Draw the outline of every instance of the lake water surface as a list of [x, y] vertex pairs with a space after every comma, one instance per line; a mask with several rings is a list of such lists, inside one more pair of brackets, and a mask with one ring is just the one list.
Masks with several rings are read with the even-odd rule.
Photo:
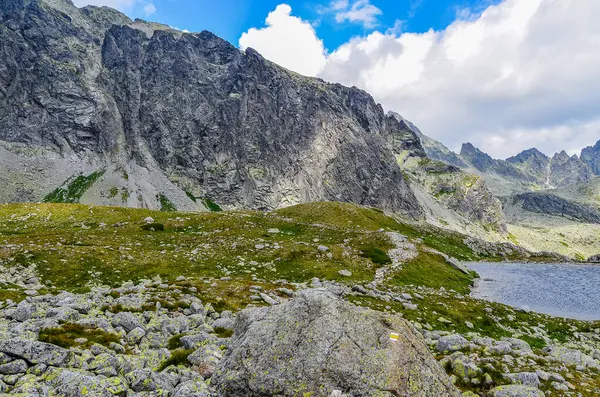
[[584, 320], [600, 320], [600, 266], [594, 265], [566, 264], [494, 263], [470, 262], [465, 265], [479, 273], [481, 279], [471, 294], [475, 297], [551, 315]]

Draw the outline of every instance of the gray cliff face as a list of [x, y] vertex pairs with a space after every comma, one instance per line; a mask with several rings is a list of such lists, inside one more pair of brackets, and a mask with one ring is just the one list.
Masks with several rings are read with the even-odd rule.
[[520, 203], [522, 207], [525, 211], [562, 217], [579, 222], [600, 224], [600, 210], [594, 207], [568, 200], [551, 193], [540, 192], [538, 193], [530, 192], [532, 193], [525, 193], [513, 196], [511, 199], [513, 205]]
[[510, 163], [523, 170], [525, 170], [541, 180], [547, 177], [550, 158], [535, 148], [533, 148], [521, 152], [515, 156], [506, 159], [506, 162]]
[[552, 158], [550, 165], [550, 173], [549, 177], [551, 185], [562, 187], [578, 182], [590, 180], [594, 175], [591, 168], [586, 164], [576, 155], [570, 156], [564, 151], [555, 154]]
[[264, 209], [315, 200], [339, 200], [380, 207], [418, 217], [421, 209], [394, 159], [393, 151], [407, 150], [417, 157], [425, 155], [418, 139], [411, 130], [389, 115], [364, 91], [298, 75], [267, 61], [252, 49], [242, 52], [211, 33], [185, 34], [162, 25], [133, 21], [112, 9], [93, 7], [78, 9], [67, 2], [0, 0], [0, 139], [4, 146], [17, 146], [28, 155], [43, 148], [45, 153], [78, 159], [100, 169], [116, 163], [162, 173], [180, 188], [195, 196], [208, 198], [226, 208], [244, 207]]
[[533, 147], [505, 160], [494, 159], [487, 154], [476, 148], [470, 142], [462, 145], [461, 158], [477, 170], [485, 174], [502, 178], [501, 183], [512, 184], [514, 191], [521, 192], [567, 186], [574, 183], [590, 180], [594, 175], [591, 168], [576, 155], [570, 156], [564, 151], [557, 153], [551, 158], [545, 155]]
[[462, 145], [460, 154], [463, 159], [479, 171], [486, 173], [492, 173], [506, 178], [512, 180], [518, 180], [527, 183], [532, 183], [536, 181], [535, 175], [534, 176], [507, 162], [508, 161], [494, 159], [487, 154], [476, 148], [470, 143], [466, 143]]
[[409, 121], [405, 119], [400, 115], [394, 112], [389, 112], [389, 114], [395, 117], [398, 121], [402, 123], [419, 138], [420, 143], [424, 150], [426, 156], [434, 160], [440, 161], [450, 165], [463, 168], [467, 168], [468, 166], [460, 157], [460, 156], [453, 152], [440, 142], [428, 137], [419, 130], [419, 128]]
[[584, 148], [581, 153], [581, 160], [585, 163], [591, 168], [595, 175], [600, 175], [600, 140], [595, 145]]

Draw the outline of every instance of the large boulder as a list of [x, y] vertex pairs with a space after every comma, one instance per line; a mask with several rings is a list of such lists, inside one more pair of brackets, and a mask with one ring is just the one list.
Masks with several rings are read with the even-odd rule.
[[499, 386], [495, 388], [490, 391], [490, 396], [493, 397], [544, 397], [544, 393], [540, 390], [535, 387], [522, 385], [506, 385], [504, 386]]
[[35, 364], [43, 364], [53, 366], [62, 366], [67, 362], [70, 356], [70, 352], [67, 350], [51, 344], [36, 341], [17, 339], [10, 339], [8, 340], [0, 341], [0, 352], [25, 360], [30, 363]]
[[295, 299], [277, 306], [248, 309], [238, 313], [234, 337], [226, 355], [220, 362], [211, 382], [223, 397], [252, 396], [295, 396], [299, 395], [328, 396], [335, 390], [342, 390], [349, 396], [402, 396], [443, 397], [461, 396], [441, 367], [430, 354], [421, 336], [402, 318], [354, 306], [323, 290], [302, 290]]

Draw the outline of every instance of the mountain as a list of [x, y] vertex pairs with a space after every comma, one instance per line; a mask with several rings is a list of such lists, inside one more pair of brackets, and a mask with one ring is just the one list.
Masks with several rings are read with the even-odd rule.
[[31, 201], [61, 202], [138, 207], [167, 210], [273, 209], [300, 203], [318, 201], [343, 201], [376, 207], [416, 219], [431, 219], [460, 231], [475, 223], [477, 236], [490, 231], [506, 234], [500, 203], [495, 200], [482, 179], [474, 190], [462, 185], [469, 177], [457, 168], [427, 173], [428, 163], [417, 127], [394, 112], [386, 113], [366, 91], [299, 75], [268, 61], [250, 47], [243, 52], [210, 32], [184, 33], [164, 25], [132, 19], [110, 8], [90, 6], [78, 8], [66, 0], [0, 0], [0, 38], [3, 56], [0, 60], [0, 181], [5, 187], [0, 193], [0, 202]]
[[455, 153], [449, 149], [440, 142], [428, 137], [419, 130], [415, 125], [398, 114], [394, 112], [391, 112], [399, 121], [416, 134], [420, 141], [421, 145], [429, 158], [443, 162], [447, 164], [456, 166], [457, 167], [465, 168], [469, 166]]
[[535, 176], [536, 178], [541, 179], [546, 178], [548, 174], [548, 169], [550, 165], [550, 158], [535, 148], [533, 148], [521, 152], [515, 156], [506, 159], [506, 162], [514, 165], [518, 168]]
[[470, 142], [462, 145], [460, 156], [475, 169], [485, 175], [492, 188], [501, 196], [529, 191], [559, 187], [563, 187], [578, 182], [590, 180], [594, 175], [591, 168], [576, 155], [570, 156], [564, 151], [557, 153], [551, 158], [534, 148], [526, 150], [505, 160], [494, 159], [487, 154], [476, 148]]
[[584, 163], [588, 165], [596, 175], [600, 175], [600, 139], [595, 145], [586, 147], [587, 148], [582, 149], [581, 155], [581, 159]]
[[64, 201], [160, 208], [192, 209], [215, 205], [225, 208], [245, 208], [268, 209], [301, 202], [324, 200], [349, 201], [419, 217], [422, 210], [395, 160], [393, 152], [407, 151], [416, 156], [425, 156], [416, 135], [389, 115], [364, 91], [301, 76], [269, 62], [251, 48], [243, 52], [209, 32], [187, 34], [159, 24], [130, 19], [110, 8], [89, 6], [79, 9], [66, 0], [0, 0], [0, 39], [3, 56], [0, 60], [0, 138], [3, 147], [0, 168], [9, 187], [0, 198], [4, 201]]

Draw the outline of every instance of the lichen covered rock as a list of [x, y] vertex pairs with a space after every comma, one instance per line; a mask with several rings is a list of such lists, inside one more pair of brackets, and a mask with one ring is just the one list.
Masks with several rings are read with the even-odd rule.
[[455, 396], [460, 395], [440, 366], [429, 353], [420, 335], [405, 321], [401, 318], [354, 306], [341, 300], [324, 290], [305, 290], [298, 294], [297, 298], [286, 303], [266, 308], [244, 310], [238, 314], [234, 337], [230, 348], [210, 382], [224, 397], [269, 395], [292, 396], [308, 392], [312, 396], [329, 396], [334, 390], [342, 390], [350, 396], [403, 396], [408, 395], [416, 397]]

